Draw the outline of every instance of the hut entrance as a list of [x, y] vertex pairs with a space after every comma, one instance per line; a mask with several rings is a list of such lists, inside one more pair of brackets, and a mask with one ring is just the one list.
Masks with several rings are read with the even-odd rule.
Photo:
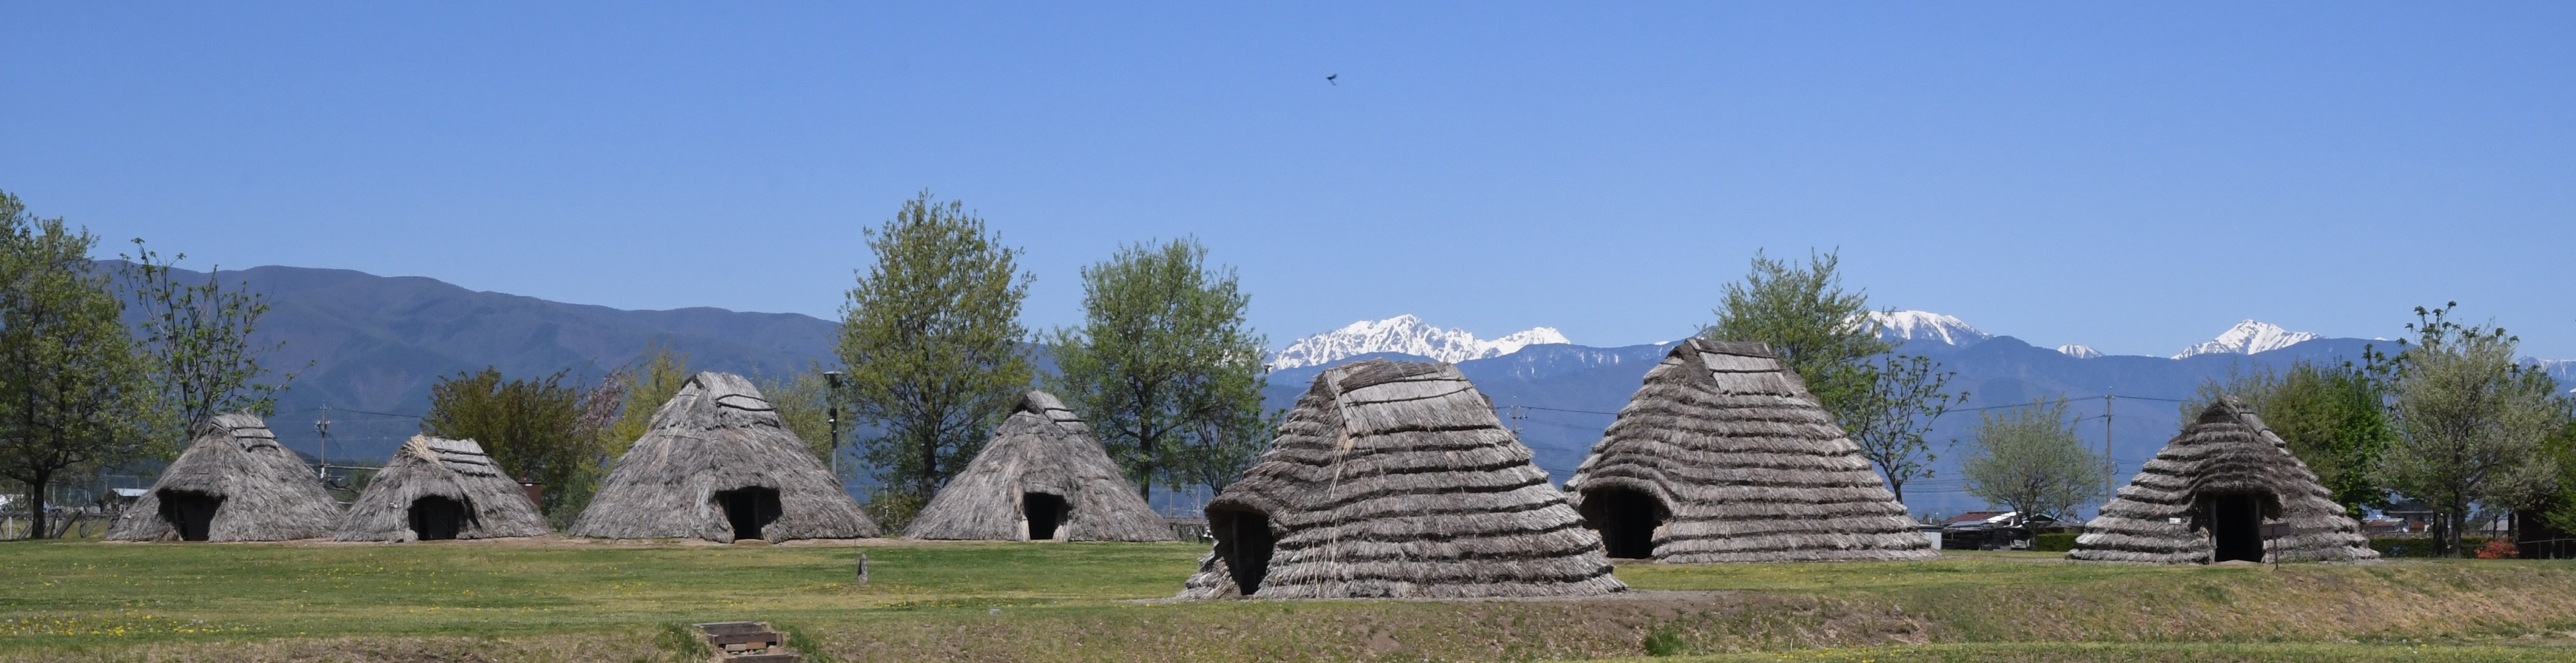
[[408, 524], [418, 540], [449, 540], [457, 538], [470, 514], [464, 504], [448, 497], [432, 495], [416, 499], [408, 508]]
[[1068, 519], [1070, 507], [1064, 498], [1053, 494], [1031, 492], [1022, 494], [1022, 502], [1027, 528], [1027, 538], [1032, 541], [1056, 539], [1061, 525]]
[[1654, 532], [1670, 516], [1659, 500], [1646, 493], [1632, 489], [1612, 487], [1585, 492], [1581, 512], [1587, 525], [1597, 531], [1603, 542], [1605, 555], [1612, 558], [1647, 559], [1654, 557]]
[[762, 539], [764, 527], [775, 521], [782, 512], [779, 492], [775, 489], [763, 487], [750, 487], [734, 490], [715, 492], [714, 499], [721, 506], [732, 529], [734, 540]]
[[2261, 562], [2264, 555], [2264, 546], [2260, 535], [2262, 514], [2262, 501], [2258, 495], [2238, 493], [2210, 496], [2210, 524], [2213, 541], [2213, 563], [2238, 560]]
[[1249, 597], [1256, 593], [1264, 580], [1275, 549], [1276, 539], [1271, 531], [1266, 514], [1247, 510], [1209, 511], [1209, 527], [1216, 540], [1215, 552], [1226, 564], [1241, 595]]
[[211, 521], [224, 502], [224, 497], [197, 492], [164, 490], [159, 493], [159, 515], [173, 527], [183, 541], [205, 541], [209, 539]]

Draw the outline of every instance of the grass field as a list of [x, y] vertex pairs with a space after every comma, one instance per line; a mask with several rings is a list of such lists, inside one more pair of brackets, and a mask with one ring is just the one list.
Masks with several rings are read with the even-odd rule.
[[[0, 659], [23, 660], [679, 661], [675, 625], [756, 618], [791, 628], [815, 659], [846, 661], [977, 660], [1101, 661], [1614, 659], [1669, 654], [1715, 661], [1912, 661], [2001, 660], [2209, 661], [2576, 660], [2576, 562], [2425, 560], [2362, 565], [2173, 568], [2065, 563], [2048, 554], [1970, 553], [1932, 562], [1694, 566], [1623, 564], [1617, 574], [1640, 591], [1606, 599], [1529, 601], [1167, 601], [1205, 547], [1185, 544], [919, 544], [806, 546], [614, 545], [553, 541], [392, 545], [0, 543]], [[871, 583], [855, 583], [856, 558], [871, 558]]]

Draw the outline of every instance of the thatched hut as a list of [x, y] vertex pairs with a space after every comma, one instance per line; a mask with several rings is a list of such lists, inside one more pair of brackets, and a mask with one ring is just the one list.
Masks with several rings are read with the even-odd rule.
[[2221, 396], [2165, 446], [2088, 524], [2068, 557], [2078, 560], [2156, 563], [2208, 563], [2230, 561], [2358, 560], [2379, 558], [2360, 529], [2311, 472], [2246, 404], [2232, 396]]
[[1129, 483], [1085, 424], [1056, 397], [1040, 390], [1026, 393], [980, 453], [922, 509], [904, 535], [909, 538], [959, 540], [1172, 541], [1172, 531]]
[[1323, 371], [1299, 400], [1261, 461], [1204, 507], [1216, 543], [1180, 597], [1333, 598], [1373, 597], [1435, 598], [1599, 595], [1626, 589], [1600, 551], [1599, 543], [1532, 460], [1532, 452], [1501, 426], [1489, 400], [1451, 365], [1378, 360], [1350, 363]]
[[678, 393], [655, 413], [646, 433], [617, 460], [593, 499], [568, 532], [572, 536], [606, 538], [694, 538], [716, 541], [875, 537], [879, 530], [802, 440], [790, 431], [773, 407], [747, 379], [733, 374], [702, 372], [689, 378]]
[[1930, 559], [1939, 556], [1854, 443], [1806, 389], [1804, 382], [1761, 343], [1693, 339], [1676, 343], [1659, 364], [1648, 371], [1641, 386], [1565, 486], [1576, 509], [1601, 536], [1608, 556], [1681, 563]]
[[521, 485], [507, 477], [475, 441], [415, 436], [403, 445], [357, 497], [333, 538], [343, 541], [406, 541], [540, 536], [551, 531]]
[[220, 414], [196, 426], [192, 443], [108, 530], [107, 539], [129, 541], [274, 541], [329, 537], [342, 518], [342, 511], [301, 457], [279, 445], [260, 417], [246, 413]]

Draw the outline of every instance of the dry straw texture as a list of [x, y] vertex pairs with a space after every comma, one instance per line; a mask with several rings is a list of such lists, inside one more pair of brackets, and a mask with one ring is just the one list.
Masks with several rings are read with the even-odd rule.
[[329, 537], [341, 519], [341, 510], [300, 457], [279, 445], [260, 417], [248, 413], [221, 414], [195, 427], [195, 440], [160, 476], [150, 491], [125, 510], [106, 536], [113, 541], [166, 541], [200, 538], [183, 535], [182, 522], [191, 520], [202, 526], [202, 541], [274, 541]]
[[[919, 539], [1030, 541], [1031, 509], [1060, 508], [1052, 539], [1067, 541], [1172, 541], [1171, 530], [1123, 476], [1085, 424], [1056, 397], [1038, 390], [1027, 393], [974, 460], [927, 504], [904, 535]], [[1046, 495], [1062, 503], [1047, 503]]]
[[[1617, 546], [1622, 528], [1634, 528], [1633, 541], [1651, 541], [1651, 558], [1677, 563], [1932, 559], [1938, 556], [1859, 450], [1793, 374], [1762, 343], [1691, 340], [1678, 343], [1654, 369], [1565, 487], [1578, 511]], [[1644, 550], [1611, 551], [1638, 557]]]
[[[648, 429], [615, 464], [593, 500], [568, 532], [571, 536], [605, 538], [692, 538], [731, 543], [737, 535], [731, 508], [757, 508], [761, 538], [773, 542], [796, 539], [874, 537], [879, 530], [803, 442], [787, 429], [773, 407], [747, 379], [733, 374], [701, 372], [686, 380], [678, 394], [656, 412]], [[774, 503], [743, 496], [774, 492]], [[747, 505], [730, 504], [733, 499], [747, 500]]]
[[1502, 427], [1489, 402], [1454, 366], [1369, 359], [1323, 371], [1284, 422], [1270, 452], [1205, 507], [1217, 545], [1186, 583], [1184, 599], [1248, 595], [1263, 598], [1583, 596], [1623, 591], [1598, 542], [1532, 460], [1532, 452]]
[[352, 504], [334, 538], [343, 541], [417, 541], [423, 536], [413, 528], [414, 505], [442, 500], [462, 506], [463, 519], [452, 538], [470, 539], [539, 536], [551, 532], [519, 483], [509, 479], [475, 441], [416, 436], [410, 439], [374, 477]]
[[2276, 434], [2238, 398], [2224, 395], [2172, 440], [2086, 526], [2069, 557], [2078, 560], [2160, 563], [2209, 563], [2214, 558], [2213, 507], [2221, 496], [2252, 495], [2260, 505], [2263, 524], [2287, 524], [2287, 531], [2267, 542], [2266, 562], [2276, 555], [2283, 561], [2377, 559], [2357, 524]]

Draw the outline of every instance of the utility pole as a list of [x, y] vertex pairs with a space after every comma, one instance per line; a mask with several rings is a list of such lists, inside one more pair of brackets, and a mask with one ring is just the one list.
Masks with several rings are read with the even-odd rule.
[[[838, 395], [845, 373], [838, 371], [828, 371], [823, 374], [827, 380], [827, 421], [830, 429], [829, 450], [829, 465], [835, 481], [839, 483], [842, 479], [838, 471], [839, 448], [841, 441], [838, 431]], [[863, 560], [860, 575], [862, 581], [866, 580]]]
[[2106, 411], [2104, 419], [2105, 437], [2103, 457], [2105, 464], [2105, 505], [2116, 490], [2116, 462], [2112, 456], [2113, 418], [2115, 395], [2112, 388], [2106, 388], [2105, 402]]
[[1516, 439], [1521, 435], [1523, 423], [1527, 417], [1525, 409], [1518, 403], [1516, 397], [1509, 416], [1512, 421], [1511, 432]]
[[327, 480], [328, 467], [327, 462], [327, 433], [330, 422], [328, 417], [329, 407], [326, 405], [321, 408], [321, 416], [315, 423], [315, 430], [320, 441], [317, 456], [317, 478]]

